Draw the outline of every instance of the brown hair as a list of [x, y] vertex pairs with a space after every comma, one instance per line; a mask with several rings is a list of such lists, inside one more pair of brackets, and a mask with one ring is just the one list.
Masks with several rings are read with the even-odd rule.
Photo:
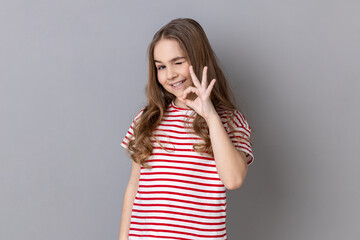
[[[136, 123], [134, 127], [134, 139], [129, 142], [128, 149], [133, 152], [131, 156], [133, 160], [147, 168], [149, 167], [146, 163], [146, 159], [150, 156], [153, 150], [153, 146], [150, 138], [154, 129], [158, 126], [161, 121], [168, 106], [176, 97], [164, 89], [157, 79], [157, 72], [154, 60], [154, 49], [159, 40], [166, 39], [176, 40], [181, 48], [190, 64], [194, 66], [194, 71], [197, 76], [201, 76], [204, 66], [208, 66], [208, 79], [216, 79], [216, 83], [213, 88], [210, 98], [217, 111], [217, 107], [220, 103], [223, 108], [231, 110], [236, 109], [230, 98], [231, 96], [225, 76], [220, 68], [215, 54], [202, 27], [195, 20], [188, 18], [179, 18], [171, 21], [160, 29], [154, 36], [148, 48], [148, 82], [146, 87], [147, 103], [140, 118]], [[193, 122], [193, 128], [196, 134], [204, 140], [205, 144], [194, 144], [194, 150], [200, 152], [208, 152], [213, 156], [208, 127], [203, 117], [195, 113], [195, 118]], [[233, 117], [229, 115], [229, 120]]]

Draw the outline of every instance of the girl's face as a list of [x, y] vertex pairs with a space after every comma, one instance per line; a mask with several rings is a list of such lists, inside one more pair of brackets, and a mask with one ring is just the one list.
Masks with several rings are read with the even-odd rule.
[[162, 39], [155, 45], [154, 50], [154, 54], [155, 66], [157, 70], [157, 75], [159, 83], [163, 86], [165, 90], [174, 95], [178, 98], [182, 97], [185, 89], [192, 85], [191, 76], [189, 70], [190, 63], [186, 59], [186, 57], [184, 53], [176, 40], [168, 39]]

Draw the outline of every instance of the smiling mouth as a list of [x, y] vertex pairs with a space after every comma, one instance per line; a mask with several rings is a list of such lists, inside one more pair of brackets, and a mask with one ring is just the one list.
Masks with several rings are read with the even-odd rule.
[[174, 84], [169, 84], [174, 87], [175, 87], [179, 86], [185, 82], [186, 80], [187, 79], [184, 80]]

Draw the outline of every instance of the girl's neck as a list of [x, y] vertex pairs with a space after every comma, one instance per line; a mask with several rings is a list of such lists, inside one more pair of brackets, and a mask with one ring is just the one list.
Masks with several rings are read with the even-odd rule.
[[174, 100], [174, 105], [177, 107], [186, 109], [190, 109], [187, 105], [182, 102], [177, 98]]

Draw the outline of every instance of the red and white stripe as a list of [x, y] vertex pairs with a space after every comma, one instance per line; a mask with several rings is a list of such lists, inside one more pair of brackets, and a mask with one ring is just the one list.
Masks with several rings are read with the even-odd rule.
[[[194, 111], [177, 107], [171, 103], [162, 121], [153, 134], [152, 140], [154, 148], [148, 162], [152, 169], [141, 168], [141, 173], [139, 181], [139, 187], [133, 205], [129, 235], [129, 239], [182, 239], [186, 240], [195, 239], [199, 240], [208, 239], [227, 239], [226, 232], [226, 190], [220, 179], [216, 169], [215, 160], [207, 153], [201, 154], [193, 150], [193, 144], [203, 140], [196, 135], [192, 129], [185, 125], [186, 120], [192, 122], [193, 118], [186, 118]], [[226, 117], [229, 111], [223, 110], [219, 114], [228, 133], [236, 148], [246, 153], [249, 165], [253, 160], [253, 156], [250, 145], [245, 139], [250, 136], [250, 128], [240, 111], [235, 111], [234, 129], [230, 132]], [[126, 149], [129, 141], [133, 136], [133, 128], [135, 121], [140, 118], [143, 108], [136, 116], [131, 126], [121, 144]], [[158, 143], [162, 144], [163, 148]]]

